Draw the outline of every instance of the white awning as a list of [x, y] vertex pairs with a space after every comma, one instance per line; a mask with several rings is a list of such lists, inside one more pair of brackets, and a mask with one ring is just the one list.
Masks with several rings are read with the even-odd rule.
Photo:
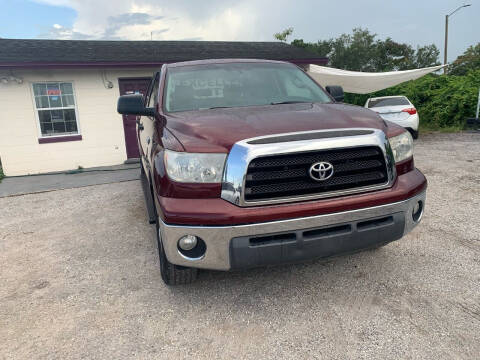
[[445, 65], [436, 66], [412, 70], [385, 72], [381, 73], [361, 72], [350, 71], [327, 67], [310, 64], [308, 74], [324, 87], [330, 85], [337, 85], [341, 86], [345, 92], [361, 94], [366, 94], [381, 90], [401, 83], [407, 81], [419, 78], [427, 74], [438, 70], [444, 67]]

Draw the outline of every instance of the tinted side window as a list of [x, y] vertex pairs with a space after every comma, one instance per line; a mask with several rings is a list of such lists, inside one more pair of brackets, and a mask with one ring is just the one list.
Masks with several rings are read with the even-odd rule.
[[150, 107], [154, 107], [158, 100], [159, 80], [159, 74], [157, 73], [153, 84], [151, 92], [149, 95], [148, 103], [147, 106]]

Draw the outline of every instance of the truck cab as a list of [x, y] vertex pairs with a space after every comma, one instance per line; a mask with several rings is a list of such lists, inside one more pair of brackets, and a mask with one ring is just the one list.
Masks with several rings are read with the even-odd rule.
[[421, 172], [414, 167], [412, 137], [406, 129], [382, 119], [379, 115], [367, 109], [342, 103], [343, 93], [339, 87], [323, 88], [298, 67], [286, 62], [244, 59], [220, 59], [166, 64], [154, 75], [147, 95], [124, 95], [119, 98], [117, 110], [120, 114], [137, 115], [137, 133], [141, 162], [141, 178], [150, 222], [155, 224], [162, 279], [169, 285], [190, 283], [197, 277], [198, 269], [235, 270], [322, 258], [378, 247], [399, 239], [412, 230], [421, 220], [425, 205], [427, 181]]

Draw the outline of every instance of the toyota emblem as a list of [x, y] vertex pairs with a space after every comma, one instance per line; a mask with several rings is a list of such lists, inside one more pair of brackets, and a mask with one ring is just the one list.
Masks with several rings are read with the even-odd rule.
[[334, 171], [333, 166], [331, 163], [327, 162], [317, 162], [313, 164], [312, 164], [309, 170], [309, 174], [312, 179], [316, 181], [324, 181], [328, 179], [333, 175]]

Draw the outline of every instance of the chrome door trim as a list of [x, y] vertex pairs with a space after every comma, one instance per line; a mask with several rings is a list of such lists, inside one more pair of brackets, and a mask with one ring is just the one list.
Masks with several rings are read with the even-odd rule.
[[[251, 138], [240, 141], [234, 144], [227, 158], [223, 175], [221, 197], [225, 200], [242, 207], [285, 203], [331, 197], [383, 189], [393, 186], [396, 176], [395, 163], [389, 141], [384, 132], [377, 129], [350, 128], [342, 130], [349, 136], [328, 137], [324, 138], [262, 144], [250, 144], [255, 140], [290, 135], [297, 135], [336, 131], [340, 130], [326, 130], [286, 133]], [[388, 181], [382, 184], [316, 194], [289, 197], [255, 201], [245, 201], [244, 196], [247, 169], [249, 164], [253, 159], [266, 156], [299, 153], [320, 150], [342, 149], [355, 148], [365, 146], [378, 146], [383, 153], [385, 159]], [[369, 134], [351, 135], [352, 131], [370, 130]]]

